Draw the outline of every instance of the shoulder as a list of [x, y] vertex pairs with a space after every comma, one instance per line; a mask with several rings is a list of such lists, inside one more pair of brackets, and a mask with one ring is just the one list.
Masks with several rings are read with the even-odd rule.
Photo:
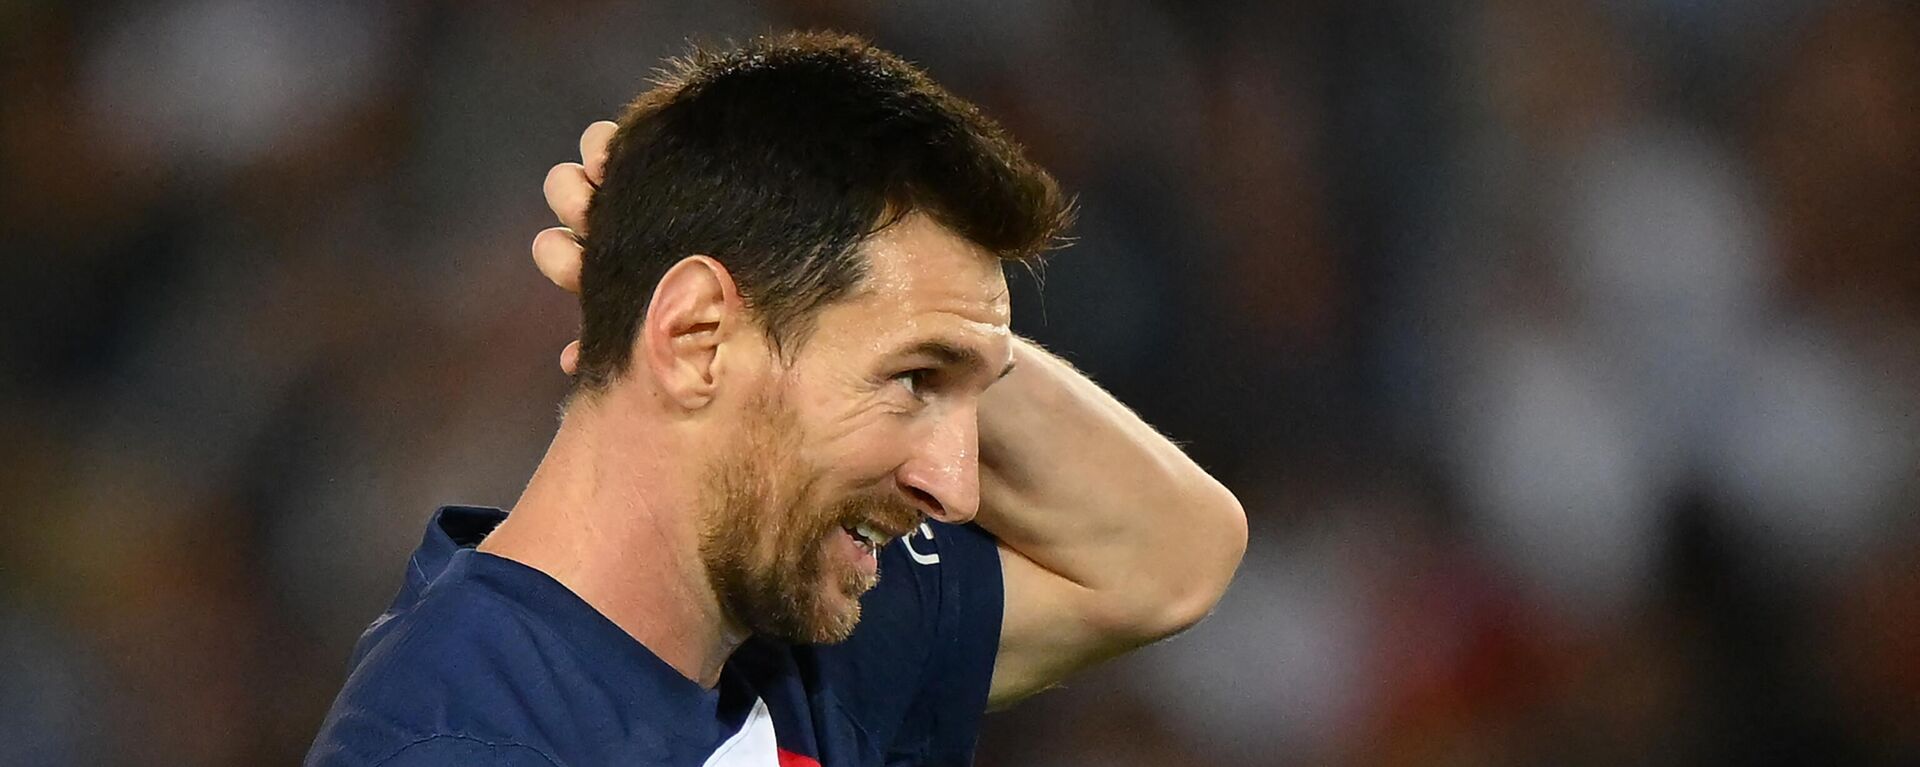
[[326, 718], [308, 764], [371, 765], [487, 764], [512, 765], [552, 763], [520, 734], [552, 732], [554, 726], [568, 727], [569, 703], [528, 692], [560, 688], [565, 669], [576, 665], [564, 643], [506, 599], [467, 584], [448, 584], [432, 591], [410, 609], [393, 617], [354, 667]]
[[463, 735], [434, 735], [406, 744], [391, 756], [374, 763], [378, 767], [451, 767], [455, 765], [481, 767], [560, 767], [561, 763], [536, 748], [518, 743], [493, 742]]
[[[973, 525], [957, 526], [929, 521], [887, 546], [880, 554], [879, 583], [862, 598], [862, 617], [849, 640], [839, 645], [820, 648], [831, 655], [841, 655], [870, 663], [877, 658], [911, 660], [917, 665], [937, 649], [934, 639], [976, 638], [983, 633], [997, 633], [1002, 586], [997, 546], [991, 536]], [[892, 683], [910, 682], [896, 676]]]
[[948, 763], [950, 753], [968, 754], [986, 704], [1002, 614], [1003, 592], [997, 541], [975, 525], [955, 526], [931, 521], [882, 551], [879, 584], [862, 599], [862, 618], [850, 638], [840, 644], [795, 646], [789, 649], [813, 702], [853, 721], [866, 744], [888, 758], [913, 763]]
[[413, 608], [388, 620], [378, 641], [369, 647], [352, 672], [342, 696], [363, 690], [370, 693], [392, 690], [414, 700], [441, 697], [456, 701], [484, 692], [472, 685], [507, 682], [544, 669], [537, 664], [523, 663], [552, 641], [548, 632], [516, 605], [488, 591], [464, 582], [436, 589]]
[[881, 555], [881, 585], [889, 588], [869, 593], [878, 601], [911, 601], [931, 621], [942, 612], [983, 597], [999, 598], [1002, 585], [997, 540], [976, 525], [953, 525], [928, 520], [893, 543]]
[[[976, 525], [952, 525], [928, 521], [890, 546], [883, 559], [882, 584], [895, 587], [872, 594], [880, 619], [872, 622], [873, 633], [898, 635], [905, 627], [887, 625], [910, 614], [916, 622], [914, 629], [924, 640], [936, 637], [951, 640], [977, 639], [988, 633], [996, 642], [1004, 594], [997, 540]], [[885, 583], [890, 575], [894, 583]]]
[[700, 690], [555, 580], [525, 565], [469, 550], [456, 555], [416, 602], [387, 620], [356, 663], [324, 723], [308, 764], [363, 765], [406, 748], [440, 749], [529, 747], [557, 762], [659, 763], [696, 729]]

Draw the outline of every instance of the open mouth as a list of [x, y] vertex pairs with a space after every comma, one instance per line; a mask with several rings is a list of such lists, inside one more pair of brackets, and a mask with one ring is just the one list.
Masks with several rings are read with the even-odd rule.
[[877, 529], [865, 522], [841, 527], [854, 541], [865, 549], [869, 555], [877, 555], [878, 550], [883, 547], [895, 537]]

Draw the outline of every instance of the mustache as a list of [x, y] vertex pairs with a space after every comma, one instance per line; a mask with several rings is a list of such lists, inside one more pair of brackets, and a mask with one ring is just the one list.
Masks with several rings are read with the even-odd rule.
[[894, 537], [903, 535], [921, 522], [921, 512], [905, 498], [893, 493], [873, 492], [848, 497], [840, 505], [834, 521], [835, 527], [849, 527], [863, 523]]

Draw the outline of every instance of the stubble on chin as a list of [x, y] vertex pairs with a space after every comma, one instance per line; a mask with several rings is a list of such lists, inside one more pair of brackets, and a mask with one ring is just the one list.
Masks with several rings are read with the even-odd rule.
[[733, 448], [710, 466], [702, 483], [700, 554], [723, 611], [755, 634], [793, 643], [826, 644], [845, 640], [860, 619], [859, 598], [874, 582], [853, 570], [835, 574], [830, 584], [822, 573], [841, 523], [854, 511], [845, 503], [807, 505], [822, 477], [799, 457], [797, 423], [792, 413], [776, 400], [756, 401]]

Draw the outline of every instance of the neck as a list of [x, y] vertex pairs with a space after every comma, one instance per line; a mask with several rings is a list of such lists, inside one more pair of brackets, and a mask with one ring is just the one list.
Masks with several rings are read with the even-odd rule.
[[[481, 545], [480, 550], [525, 564], [554, 578], [687, 678], [709, 688], [716, 686], [722, 666], [748, 633], [723, 613], [698, 554], [699, 530], [693, 513], [696, 499], [684, 459], [686, 445], [674, 445], [667, 430], [656, 425], [619, 422], [612, 414], [635, 409], [587, 399], [574, 403], [531, 481], [507, 518]], [[649, 434], [648, 440], [632, 440], [632, 434]], [[610, 390], [599, 397], [621, 396]]]

